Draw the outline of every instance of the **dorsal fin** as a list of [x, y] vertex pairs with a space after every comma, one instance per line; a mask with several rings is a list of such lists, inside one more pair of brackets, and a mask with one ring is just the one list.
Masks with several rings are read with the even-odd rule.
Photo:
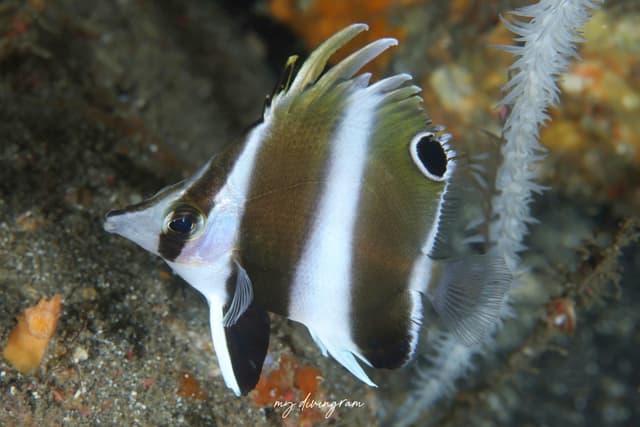
[[272, 93], [266, 97], [263, 110], [263, 115], [271, 104], [273, 99], [280, 93], [288, 91], [293, 79], [295, 73], [295, 69], [299, 56], [297, 55], [293, 55], [288, 58], [282, 71], [280, 77], [277, 82], [273, 89]]
[[352, 24], [332, 36], [315, 49], [309, 57], [304, 63], [287, 92], [288, 95], [295, 96], [303, 91], [317, 80], [324, 70], [328, 60], [339, 48], [343, 46], [361, 32], [368, 30], [367, 24]]
[[[369, 83], [366, 74], [354, 78], [355, 74], [364, 66], [390, 47], [397, 45], [397, 40], [390, 38], [379, 39], [354, 52], [341, 61], [328, 71], [324, 72], [325, 68], [330, 57], [339, 49], [361, 32], [367, 30], [368, 26], [364, 24], [352, 24], [328, 39], [312, 52], [309, 58], [305, 61], [293, 80], [290, 84], [278, 85], [283, 89], [273, 95], [269, 108], [265, 109], [265, 116], [277, 108], [291, 109], [300, 104], [309, 105], [324, 95], [332, 88], [341, 83], [346, 83], [345, 90], [351, 85], [358, 87], [364, 87]], [[287, 63], [285, 71], [294, 67], [289, 67], [291, 61], [295, 61], [292, 56]]]
[[392, 38], [384, 38], [375, 41], [354, 52], [325, 73], [320, 78], [314, 86], [318, 92], [314, 96], [320, 96], [330, 87], [338, 82], [350, 79], [365, 65], [378, 56], [387, 49], [398, 44], [397, 40]]

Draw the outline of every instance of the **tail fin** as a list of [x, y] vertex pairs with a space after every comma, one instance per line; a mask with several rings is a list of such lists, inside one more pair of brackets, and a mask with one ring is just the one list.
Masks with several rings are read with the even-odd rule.
[[481, 341], [499, 317], [505, 293], [509, 288], [512, 280], [512, 276], [503, 259], [496, 255], [490, 253], [483, 255], [469, 255], [455, 260], [441, 262], [438, 279], [430, 287], [427, 294], [435, 309], [443, 320], [464, 343], [469, 345]]

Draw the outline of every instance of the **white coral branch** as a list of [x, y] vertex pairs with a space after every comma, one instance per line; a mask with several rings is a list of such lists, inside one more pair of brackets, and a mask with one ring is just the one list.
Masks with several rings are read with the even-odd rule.
[[[577, 57], [576, 44], [582, 40], [580, 35], [583, 27], [590, 17], [589, 10], [600, 6], [604, 0], [543, 0], [517, 10], [513, 14], [530, 20], [517, 19], [512, 22], [502, 19], [503, 23], [516, 35], [515, 40], [523, 45], [501, 47], [518, 58], [510, 68], [514, 73], [505, 87], [509, 92], [501, 102], [511, 110], [502, 132], [506, 142], [502, 148], [503, 162], [498, 172], [496, 183], [498, 194], [494, 197], [492, 210], [496, 219], [491, 225], [491, 237], [509, 267], [517, 275], [520, 270], [518, 254], [526, 248], [522, 241], [527, 232], [527, 225], [535, 221], [528, 210], [534, 193], [538, 193], [544, 188], [534, 181], [537, 177], [535, 166], [544, 156], [545, 149], [539, 144], [539, 129], [550, 119], [547, 109], [558, 104], [560, 93], [557, 83], [558, 76], [565, 71], [571, 60]], [[418, 387], [406, 400], [399, 410], [403, 415], [394, 419], [391, 424], [403, 426], [414, 423], [422, 411], [428, 410], [432, 405], [455, 390], [455, 382], [472, 370], [472, 359], [491, 348], [492, 342], [467, 347], [449, 333], [440, 331], [429, 334], [427, 345], [433, 351], [428, 357], [431, 365], [420, 372], [417, 379]], [[501, 318], [508, 317], [509, 307], [505, 305]]]
[[512, 22], [502, 19], [505, 26], [517, 35], [515, 40], [523, 44], [519, 46], [501, 47], [518, 58], [510, 68], [514, 73], [505, 87], [508, 93], [501, 102], [511, 110], [504, 127], [503, 135], [506, 142], [502, 149], [503, 163], [498, 171], [496, 186], [499, 193], [493, 200], [493, 210], [497, 219], [492, 223], [491, 237], [512, 271], [518, 272], [519, 254], [524, 248], [522, 241], [527, 232], [527, 224], [535, 221], [528, 211], [533, 194], [541, 191], [542, 187], [536, 183], [536, 164], [541, 158], [545, 150], [539, 143], [539, 130], [549, 119], [547, 108], [558, 105], [560, 92], [557, 82], [558, 76], [566, 71], [571, 59], [577, 57], [576, 44], [581, 41], [581, 30], [590, 17], [589, 10], [599, 6], [600, 0], [542, 0], [535, 4], [517, 10], [512, 14], [531, 19], [527, 21], [517, 19]]

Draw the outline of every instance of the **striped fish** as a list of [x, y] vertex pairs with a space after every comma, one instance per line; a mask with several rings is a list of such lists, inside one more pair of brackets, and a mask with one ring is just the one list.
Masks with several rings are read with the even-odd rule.
[[364, 383], [375, 386], [360, 363], [376, 368], [396, 368], [405, 364], [414, 353], [422, 320], [422, 301], [425, 294], [455, 333], [465, 342], [479, 341], [499, 311], [503, 296], [511, 279], [502, 261], [486, 254], [450, 259], [447, 248], [447, 227], [452, 221], [461, 161], [440, 128], [431, 126], [422, 106], [419, 87], [411, 84], [411, 75], [401, 73], [370, 84], [370, 73], [358, 73], [360, 69], [398, 41], [388, 38], [369, 43], [325, 72], [329, 57], [368, 26], [356, 23], [335, 34], [314, 51], [294, 76], [295, 56], [288, 61], [284, 80], [265, 108], [262, 121], [252, 128], [241, 143], [233, 144], [207, 162], [190, 179], [168, 187], [142, 203], [107, 213], [104, 230], [126, 237], [166, 261], [174, 271], [205, 296], [209, 304], [212, 339], [224, 381], [239, 396], [256, 386], [268, 346], [270, 330], [269, 311], [304, 324], [324, 356], [330, 355]]

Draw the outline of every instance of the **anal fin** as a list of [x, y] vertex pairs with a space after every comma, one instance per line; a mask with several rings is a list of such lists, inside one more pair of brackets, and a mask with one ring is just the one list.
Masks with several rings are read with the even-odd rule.
[[503, 259], [495, 255], [486, 255], [470, 255], [451, 261], [442, 261], [437, 281], [431, 285], [427, 293], [435, 309], [447, 325], [465, 344], [470, 345], [481, 341], [499, 316], [505, 294], [508, 290], [513, 279]]

